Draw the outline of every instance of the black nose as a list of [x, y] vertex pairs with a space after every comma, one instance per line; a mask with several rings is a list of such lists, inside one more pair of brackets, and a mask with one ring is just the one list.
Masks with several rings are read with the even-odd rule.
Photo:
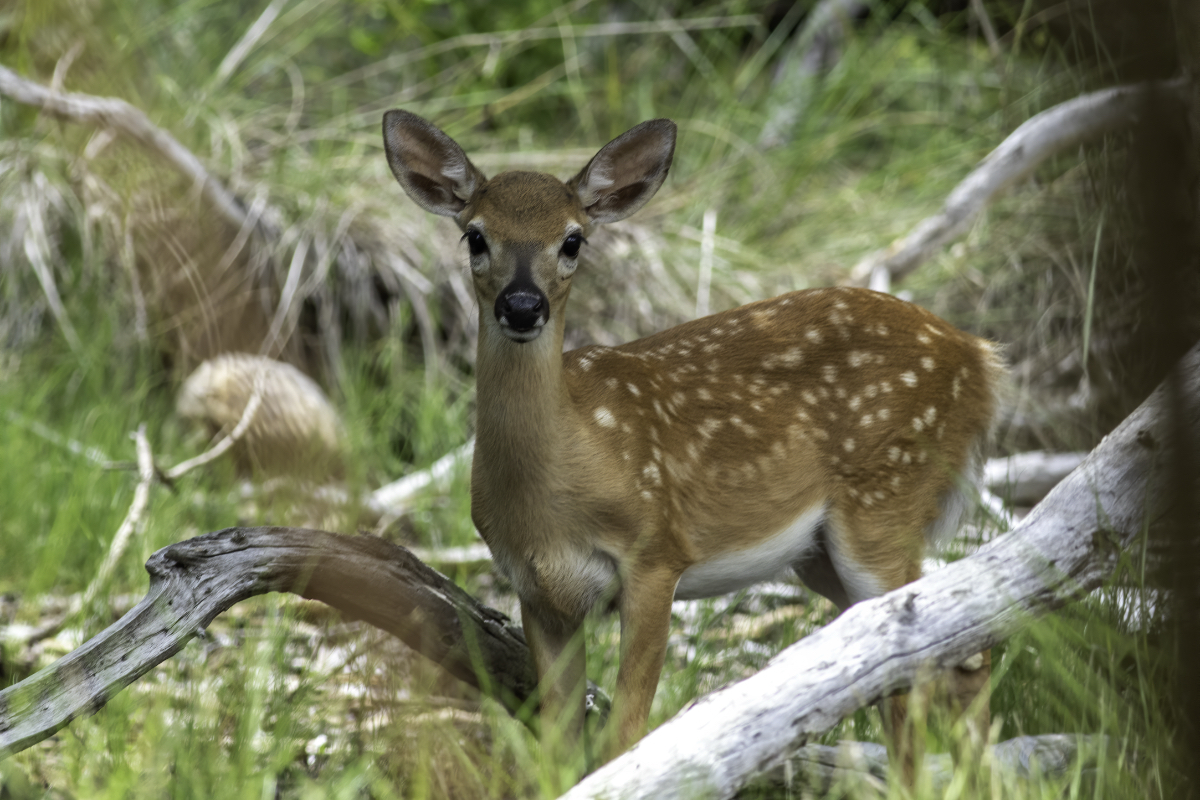
[[535, 288], [520, 288], [500, 293], [495, 304], [495, 316], [500, 324], [519, 333], [525, 333], [545, 324], [547, 304], [545, 296]]

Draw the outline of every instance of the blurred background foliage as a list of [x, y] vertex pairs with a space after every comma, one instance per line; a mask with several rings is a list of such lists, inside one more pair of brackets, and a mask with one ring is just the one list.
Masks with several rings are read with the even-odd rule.
[[[617, 343], [695, 316], [703, 214], [717, 211], [711, 309], [844, 279], [856, 260], [910, 231], [1011, 130], [1037, 112], [1094, 88], [1177, 73], [1170, 5], [1097, 0], [1060, 4], [931, 0], [862, 2], [808, 76], [789, 83], [806, 52], [796, 35], [815, 5], [808, 0], [532, 0], [523, 4], [468, 0], [18, 0], [0, 6], [0, 65], [57, 90], [123, 98], [194, 153], [253, 221], [240, 230], [221, 217], [159, 154], [140, 144], [0, 97], [0, 499], [0, 623], [34, 624], [90, 583], [133, 496], [129, 472], [102, 468], [48, 439], [41, 426], [122, 462], [133, 458], [129, 432], [145, 421], [160, 464], [174, 463], [204, 447], [172, 413], [177, 386], [200, 361], [225, 351], [265, 352], [296, 364], [324, 385], [347, 424], [350, 490], [371, 488], [427, 465], [471, 436], [475, 309], [456, 228], [409, 203], [388, 173], [379, 122], [384, 110], [400, 106], [428, 117], [459, 141], [485, 172], [532, 167], [568, 177], [604, 142], [645, 118], [670, 116], [681, 126], [674, 169], [659, 197], [634, 219], [595, 236], [573, 292], [568, 343]], [[303, 606], [263, 599], [88, 720], [0, 766], [0, 797], [285, 796], [424, 797], [529, 796], [556, 785], [524, 730], [495, 709], [461, 697], [387, 642]], [[959, 326], [1006, 344], [1018, 388], [999, 432], [999, 450], [1088, 448], [1144, 398], [1179, 345], [1160, 348], [1134, 248], [1139, 234], [1126, 135], [1115, 135], [1056, 157], [994, 205], [968, 234], [897, 287]], [[1079, 771], [1069, 782], [1024, 789], [1031, 795], [1165, 796], [1178, 762], [1153, 631], [1132, 624], [1118, 599], [1142, 574], [1134, 563], [1111, 593], [1006, 645], [998, 656], [997, 710], [1004, 736], [1075, 729], [1117, 737], [1139, 757], [1116, 761], [1114, 784]], [[77, 637], [98, 630], [146, 584], [141, 562], [167, 543], [237, 522], [305, 523], [354, 532], [355, 510], [321, 508], [287, 493], [244, 500], [230, 466], [218, 464], [154, 494], [143, 528], [100, 603], [69, 628]], [[814, 612], [737, 657], [696, 631], [659, 691], [657, 721], [828, 619], [828, 608]], [[439, 546], [474, 542], [465, 475], [380, 533], [403, 542]], [[0, 686], [11, 684], [77, 640], [58, 638], [0, 659]], [[462, 573], [461, 582], [502, 606], [508, 601], [486, 574]], [[874, 718], [864, 712], [828, 737], [879, 736]], [[314, 658], [311, 642], [342, 648], [343, 661]], [[599, 653], [593, 675], [612, 681], [615, 657]], [[1194, 280], [1177, 286], [1184, 298], [1200, 294]]]

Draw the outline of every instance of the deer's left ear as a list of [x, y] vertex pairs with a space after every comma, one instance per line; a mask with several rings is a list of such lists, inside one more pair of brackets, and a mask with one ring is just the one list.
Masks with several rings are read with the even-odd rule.
[[604, 224], [628, 217], [650, 200], [664, 182], [672, 161], [677, 129], [675, 123], [666, 119], [657, 119], [641, 123], [604, 146], [568, 185], [575, 190], [593, 223]]

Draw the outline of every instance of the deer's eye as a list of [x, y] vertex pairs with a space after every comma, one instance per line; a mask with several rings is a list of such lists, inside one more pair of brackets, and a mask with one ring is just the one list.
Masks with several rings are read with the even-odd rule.
[[587, 241], [582, 235], [576, 232], [569, 235], [565, 240], [562, 246], [562, 254], [568, 258], [577, 258], [581, 245]]
[[486, 241], [481, 233], [475, 229], [470, 229], [464, 234], [464, 238], [467, 242], [471, 256], [478, 256], [488, 252], [488, 247]]

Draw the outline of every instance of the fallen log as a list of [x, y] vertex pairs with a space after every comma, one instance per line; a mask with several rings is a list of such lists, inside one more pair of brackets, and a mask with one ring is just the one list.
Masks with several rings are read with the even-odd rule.
[[1041, 451], [1031, 451], [1012, 455], [1006, 458], [989, 459], [985, 466], [983, 483], [988, 490], [1016, 506], [1031, 506], [1041, 501], [1053, 488], [1082, 463], [1087, 454], [1078, 452], [1052, 453]]
[[[835, 745], [807, 745], [798, 749], [781, 765], [764, 776], [767, 784], [794, 790], [798, 787], [822, 797], [836, 791], [866, 787], [876, 790], [880, 797], [886, 796], [888, 763], [886, 747], [882, 744], [845, 741]], [[988, 747], [985, 761], [1009, 778], [1028, 780], [1040, 777], [1069, 775], [1074, 769], [1084, 774], [1095, 772], [1097, 757], [1101, 752], [1113, 750], [1113, 743], [1104, 737], [1067, 734], [1048, 734], [1037, 736], [1020, 736]], [[923, 769], [931, 790], [931, 796], [944, 796], [953, 778], [954, 766], [950, 754], [928, 754]], [[850, 796], [863, 796], [853, 790]]]
[[[145, 566], [152, 579], [146, 597], [120, 620], [53, 665], [0, 693], [0, 758], [49, 737], [79, 715], [97, 712], [110, 697], [180, 650], [222, 612], [246, 598], [270, 592], [289, 592], [326, 603], [349, 616], [388, 631], [459, 679], [500, 700], [512, 712], [530, 701], [536, 681], [522, 630], [506, 616], [482, 604], [403, 548], [373, 537], [338, 535], [315, 530], [264, 527], [227, 529], [168, 546], [152, 555]], [[593, 697], [602, 713], [607, 701]]]

